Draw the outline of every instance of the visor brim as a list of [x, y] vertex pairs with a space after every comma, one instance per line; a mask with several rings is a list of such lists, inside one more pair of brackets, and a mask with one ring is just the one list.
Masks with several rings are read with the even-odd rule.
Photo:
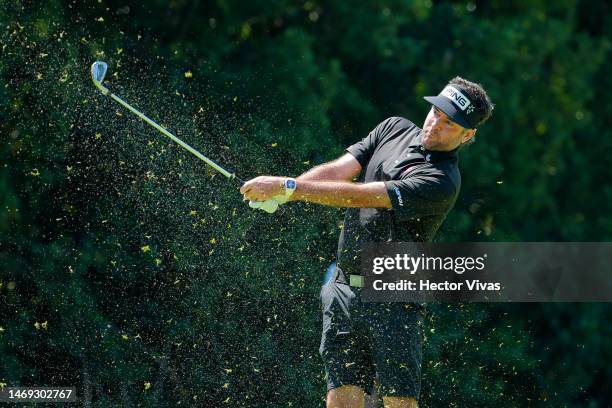
[[473, 127], [465, 117], [465, 115], [448, 99], [444, 97], [437, 95], [439, 96], [427, 96], [423, 98], [430, 103], [435, 106], [443, 112], [454, 122], [467, 129], [472, 129]]

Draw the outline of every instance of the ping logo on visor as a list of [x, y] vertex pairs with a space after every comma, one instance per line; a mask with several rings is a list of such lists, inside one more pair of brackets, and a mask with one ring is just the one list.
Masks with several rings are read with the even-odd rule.
[[[470, 100], [464, 94], [454, 87], [449, 85], [445, 87], [441, 94], [449, 99], [459, 108], [463, 111], [466, 111], [471, 104]], [[473, 107], [467, 111], [468, 115], [474, 109]]]

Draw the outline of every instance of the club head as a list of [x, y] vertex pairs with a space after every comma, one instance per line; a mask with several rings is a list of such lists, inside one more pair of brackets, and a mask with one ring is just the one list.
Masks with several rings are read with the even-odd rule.
[[96, 87], [101, 90], [104, 95], [108, 94], [108, 89], [103, 86], [102, 84], [107, 71], [108, 67], [107, 63], [103, 61], [95, 61], [91, 66], [91, 77], [93, 82]]
[[102, 61], [97, 61], [92, 64], [91, 69], [92, 80], [95, 82], [102, 83], [108, 68], [108, 64]]

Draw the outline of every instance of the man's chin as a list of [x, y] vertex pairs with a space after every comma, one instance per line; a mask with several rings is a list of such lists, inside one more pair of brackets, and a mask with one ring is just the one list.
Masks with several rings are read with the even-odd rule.
[[422, 144], [425, 149], [430, 150], [435, 150], [436, 145], [435, 141], [425, 138], [422, 140]]

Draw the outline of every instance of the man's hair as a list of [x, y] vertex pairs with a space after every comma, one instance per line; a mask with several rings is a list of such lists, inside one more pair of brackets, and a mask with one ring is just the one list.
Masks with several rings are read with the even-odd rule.
[[482, 120], [476, 125], [478, 126], [484, 123], [492, 114], [494, 106], [481, 84], [475, 83], [467, 80], [458, 76], [449, 81], [448, 85], [457, 86], [467, 93], [471, 101], [473, 101], [475, 108], [484, 114]]

